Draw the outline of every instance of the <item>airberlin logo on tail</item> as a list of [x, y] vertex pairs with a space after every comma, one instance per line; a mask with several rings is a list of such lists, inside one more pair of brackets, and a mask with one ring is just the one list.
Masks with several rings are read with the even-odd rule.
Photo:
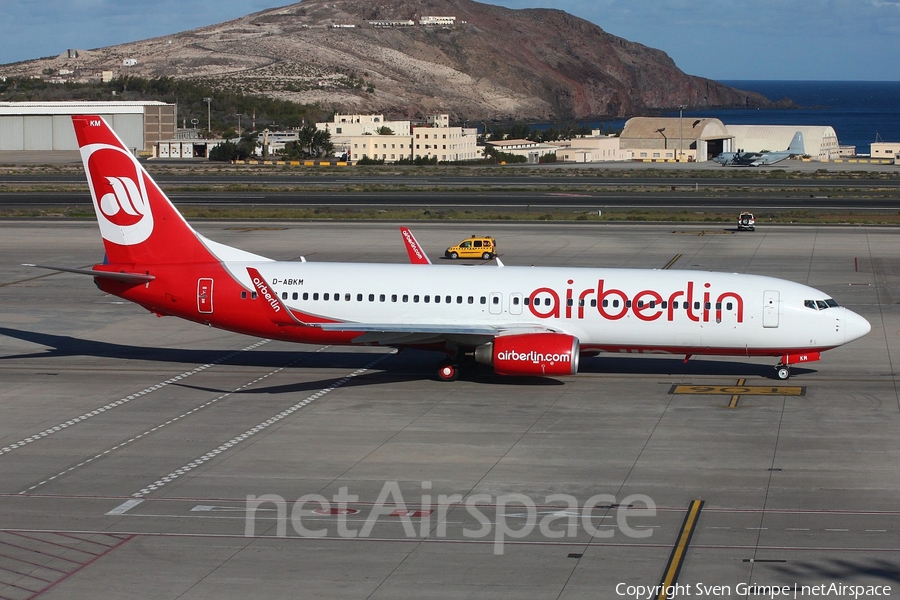
[[90, 176], [89, 180], [102, 235], [106, 240], [123, 245], [132, 245], [140, 243], [149, 238], [153, 230], [153, 217], [142, 170], [130, 153], [123, 149], [105, 144], [93, 144], [82, 148]]

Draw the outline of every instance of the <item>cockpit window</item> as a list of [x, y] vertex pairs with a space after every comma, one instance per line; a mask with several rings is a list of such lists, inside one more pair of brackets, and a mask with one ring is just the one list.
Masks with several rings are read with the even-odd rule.
[[829, 298], [824, 300], [804, 300], [804, 306], [816, 310], [825, 310], [829, 308], [837, 307], [840, 305], [834, 300]]

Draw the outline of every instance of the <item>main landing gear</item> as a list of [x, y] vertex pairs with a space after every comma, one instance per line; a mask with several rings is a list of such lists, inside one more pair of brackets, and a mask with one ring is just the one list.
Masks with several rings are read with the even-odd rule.
[[437, 372], [438, 380], [449, 382], [457, 380], [459, 375], [459, 367], [454, 361], [447, 360], [439, 365]]

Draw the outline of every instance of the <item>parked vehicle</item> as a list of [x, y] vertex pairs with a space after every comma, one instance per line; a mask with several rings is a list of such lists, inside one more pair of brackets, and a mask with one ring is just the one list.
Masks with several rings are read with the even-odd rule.
[[742, 212], [738, 218], [737, 227], [739, 231], [749, 230], [750, 231], [755, 231], [755, 223], [754, 214], [747, 212]]
[[497, 245], [495, 240], [488, 236], [479, 237], [473, 236], [462, 241], [458, 244], [447, 248], [445, 252], [445, 257], [450, 259], [465, 258], [480, 258], [484, 260], [489, 260], [497, 255]]

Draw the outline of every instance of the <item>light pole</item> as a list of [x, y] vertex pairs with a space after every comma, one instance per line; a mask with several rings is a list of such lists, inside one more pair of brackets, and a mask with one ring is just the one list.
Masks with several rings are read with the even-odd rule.
[[242, 113], [236, 113], [236, 115], [238, 118], [238, 135], [240, 138], [241, 134], [241, 119]]
[[678, 162], [682, 162], [681, 161], [683, 153], [683, 111], [686, 105], [679, 105], [679, 151]]
[[206, 97], [202, 100], [207, 103], [208, 107], [208, 132], [211, 136], [211, 102], [212, 98], [210, 97]]

